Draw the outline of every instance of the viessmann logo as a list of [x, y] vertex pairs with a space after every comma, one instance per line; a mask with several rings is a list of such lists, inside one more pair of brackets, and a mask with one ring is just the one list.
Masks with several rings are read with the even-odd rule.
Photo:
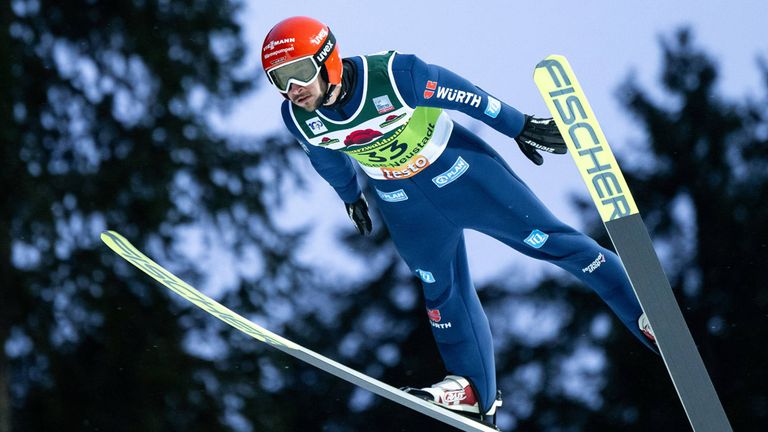
[[267, 45], [264, 46], [263, 51], [269, 51], [273, 50], [276, 46], [288, 43], [295, 43], [295, 38], [283, 38], [285, 39], [274, 40], [270, 41]]

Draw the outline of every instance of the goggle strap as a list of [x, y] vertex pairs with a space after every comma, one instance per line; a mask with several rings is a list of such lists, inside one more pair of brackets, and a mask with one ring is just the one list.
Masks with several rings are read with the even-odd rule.
[[324, 43], [320, 46], [316, 52], [313, 57], [316, 62], [318, 66], [322, 66], [325, 62], [332, 51], [336, 47], [336, 42], [335, 38], [329, 27], [327, 39], [326, 38]]

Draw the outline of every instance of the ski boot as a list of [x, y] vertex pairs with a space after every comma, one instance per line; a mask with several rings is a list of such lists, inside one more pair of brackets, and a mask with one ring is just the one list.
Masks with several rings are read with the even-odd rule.
[[646, 338], [653, 343], [654, 346], [657, 346], [656, 338], [654, 333], [651, 327], [648, 318], [644, 312], [638, 319], [638, 324], [639, 328]]
[[479, 422], [485, 425], [498, 430], [496, 426], [496, 409], [502, 405], [501, 392], [497, 390], [497, 397], [487, 412], [481, 413], [475, 392], [470, 383], [466, 378], [454, 375], [447, 375], [444, 380], [426, 388], [417, 388], [407, 387], [401, 388], [401, 390], [442, 407], [456, 412]]

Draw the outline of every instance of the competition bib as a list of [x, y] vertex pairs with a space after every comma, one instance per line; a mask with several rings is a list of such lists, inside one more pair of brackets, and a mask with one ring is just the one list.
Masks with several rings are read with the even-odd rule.
[[291, 115], [295, 124], [310, 145], [341, 151], [355, 159], [370, 177], [378, 179], [395, 179], [411, 177], [427, 167], [439, 157], [448, 141], [453, 127], [452, 121], [442, 109], [423, 107], [412, 108], [405, 104], [394, 83], [391, 67], [395, 51], [362, 57], [363, 69], [360, 75], [364, 81], [361, 103], [356, 112], [348, 120], [336, 121], [327, 118], [318, 111], [308, 112], [290, 106]]

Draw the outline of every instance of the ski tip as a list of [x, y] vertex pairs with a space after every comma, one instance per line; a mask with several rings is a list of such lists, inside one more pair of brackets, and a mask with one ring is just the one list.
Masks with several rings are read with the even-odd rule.
[[568, 63], [568, 62], [565, 56], [558, 54], [551, 54], [546, 57], [542, 60], [536, 65], [536, 69], [541, 67], [545, 67], [553, 62], [560, 63]]
[[127, 242], [127, 240], [121, 235], [115, 231], [111, 230], [105, 230], [100, 234], [100, 238], [106, 245], [110, 246], [116, 242]]

